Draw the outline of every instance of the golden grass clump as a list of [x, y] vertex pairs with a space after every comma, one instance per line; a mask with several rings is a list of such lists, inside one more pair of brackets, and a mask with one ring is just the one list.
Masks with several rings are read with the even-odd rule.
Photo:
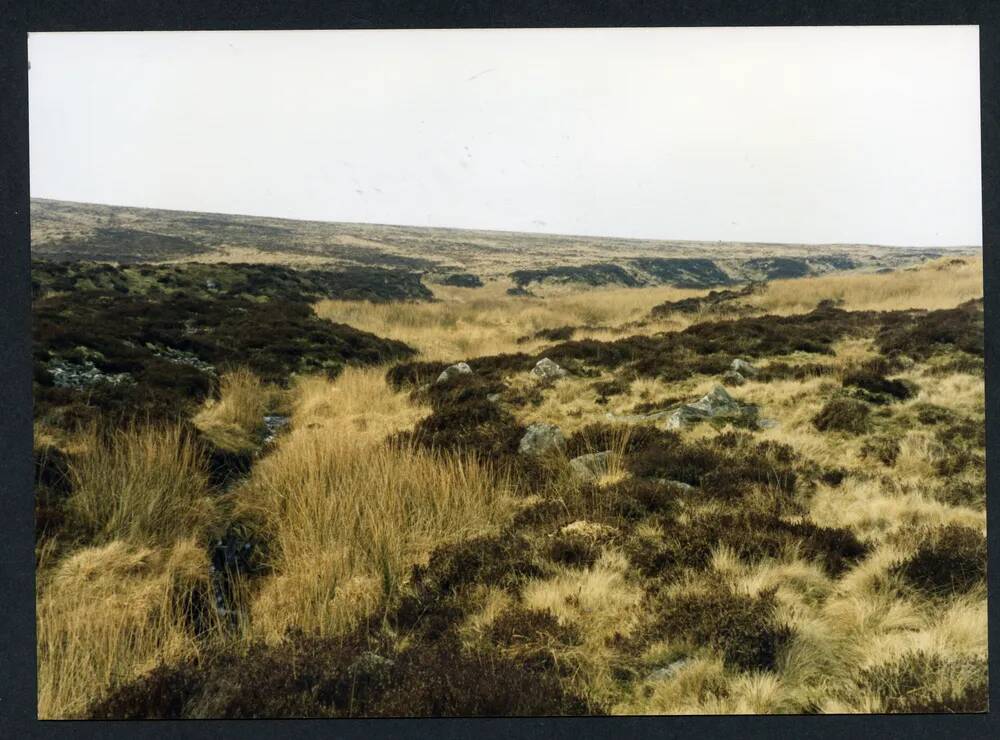
[[177, 538], [202, 536], [214, 520], [215, 508], [209, 493], [203, 455], [189, 435], [176, 425], [125, 428], [114, 431], [106, 439], [93, 434], [85, 452], [77, 457], [70, 469], [72, 492], [66, 504], [72, 519], [91, 535], [93, 543], [106, 543], [119, 538], [137, 544], [172, 544]]
[[155, 549], [117, 539], [103, 546], [81, 549], [62, 561], [39, 583], [37, 604], [38, 714], [43, 719], [76, 717], [112, 686], [134, 679], [163, 661], [180, 659], [195, 653], [198, 647], [185, 613], [197, 590], [208, 588], [208, 566], [206, 550], [192, 539], [181, 540], [169, 547]]
[[748, 298], [746, 302], [762, 312], [781, 315], [807, 312], [815, 308], [818, 301], [826, 299], [844, 302], [839, 307], [854, 311], [866, 310], [883, 311], [918, 308], [930, 310], [952, 308], [960, 303], [983, 296], [983, 267], [982, 258], [963, 257], [961, 265], [948, 264], [950, 258], [944, 257], [912, 270], [897, 270], [889, 274], [866, 273], [847, 273], [769, 282], [764, 293]]
[[[515, 297], [504, 294], [505, 283], [495, 282], [474, 290], [434, 286], [436, 303], [378, 303], [351, 301], [325, 300], [316, 304], [315, 311], [322, 318], [351, 325], [384, 337], [400, 340], [418, 349], [425, 360], [455, 361], [506, 352], [530, 351], [549, 342], [542, 340], [518, 343], [518, 338], [532, 335], [539, 330], [573, 325], [602, 327], [583, 331], [579, 335], [603, 339], [612, 339], [636, 332], [619, 326], [644, 317], [653, 306], [668, 300], [675, 300], [704, 292], [666, 287], [644, 288], [597, 288], [583, 291], [555, 292], [545, 297]], [[676, 318], [657, 323], [651, 331], [683, 328], [688, 321]]]
[[194, 424], [217, 446], [228, 451], [239, 451], [253, 448], [256, 444], [256, 433], [262, 425], [263, 417], [277, 397], [277, 391], [271, 389], [249, 370], [239, 369], [224, 374], [220, 379], [219, 398], [206, 401], [203, 407], [193, 418]]
[[[273, 574], [264, 580], [251, 608], [255, 632], [269, 640], [279, 639], [291, 625], [320, 634], [336, 634], [371, 612], [380, 598], [395, 593], [410, 567], [440, 543], [484, 533], [495, 527], [506, 508], [507, 486], [490, 467], [459, 455], [439, 455], [381, 441], [384, 433], [420, 412], [384, 387], [375, 393], [373, 376], [358, 370], [356, 376], [342, 378], [341, 391], [311, 382], [299, 386], [293, 417], [293, 430], [274, 453], [261, 461], [238, 498], [237, 510], [252, 517], [269, 536]], [[377, 421], [360, 429], [351, 421], [375, 414]], [[370, 391], [353, 396], [352, 388]]]

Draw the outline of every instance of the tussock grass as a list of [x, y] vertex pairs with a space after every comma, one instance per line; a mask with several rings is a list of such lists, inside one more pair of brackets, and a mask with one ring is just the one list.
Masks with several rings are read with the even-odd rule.
[[181, 659], [199, 650], [185, 613], [200, 591], [207, 588], [208, 566], [206, 550], [189, 538], [167, 547], [153, 548], [116, 540], [102, 546], [80, 549], [60, 563], [39, 583], [37, 604], [38, 652], [38, 715], [43, 719], [80, 716], [90, 702], [115, 685], [134, 679], [160, 662]]
[[253, 518], [270, 539], [272, 575], [265, 580], [251, 607], [255, 633], [269, 640], [279, 640], [289, 626], [328, 636], [343, 631], [398, 591], [409, 567], [441, 542], [469, 537], [494, 529], [506, 508], [506, 485], [488, 465], [458, 454], [434, 454], [407, 446], [382, 443], [385, 435], [423, 413], [419, 407], [411, 406], [404, 395], [392, 392], [377, 372], [348, 369], [336, 384], [315, 379], [301, 382], [294, 391], [292, 430], [276, 451], [258, 464], [251, 479], [239, 493], [237, 510]]
[[130, 427], [112, 432], [108, 437], [91, 436], [85, 452], [76, 457], [70, 468], [72, 492], [67, 501], [67, 508], [73, 521], [91, 536], [93, 543], [105, 543], [120, 539], [137, 544], [168, 545], [183, 537], [201, 537], [212, 524], [217, 511], [208, 492], [208, 482], [203, 455], [190, 436], [178, 425]]
[[263, 423], [263, 417], [277, 399], [277, 391], [263, 383], [257, 376], [247, 369], [239, 369], [224, 374], [220, 379], [219, 398], [206, 401], [202, 408], [193, 418], [194, 423], [216, 446], [229, 451], [238, 451], [255, 448], [258, 440], [256, 435]]
[[[543, 298], [507, 296], [504, 292], [505, 284], [497, 282], [475, 290], [434, 286], [437, 302], [416, 304], [396, 303], [385, 304], [328, 300], [317, 302], [315, 309], [318, 317], [345, 323], [381, 336], [400, 340], [419, 350], [424, 360], [455, 361], [506, 352], [529, 351], [548, 343], [544, 340], [518, 343], [518, 339], [539, 331], [568, 325], [598, 327], [581, 330], [578, 336], [611, 339], [636, 332], [620, 325], [644, 318], [652, 307], [666, 300], [675, 300], [703, 292], [665, 287], [645, 288], [597, 288], [585, 291], [555, 292]], [[673, 318], [656, 323], [652, 331], [680, 329], [687, 325], [687, 320]]]
[[874, 310], [879, 311], [917, 308], [930, 310], [951, 308], [965, 301], [983, 296], [983, 258], [963, 258], [961, 265], [949, 265], [950, 258], [944, 257], [912, 270], [897, 271], [887, 274], [863, 273], [836, 274], [790, 280], [778, 280], [771, 282], [763, 292], [748, 298], [746, 302], [762, 312], [783, 315], [808, 312], [821, 300], [843, 301], [838, 307], [848, 310]]

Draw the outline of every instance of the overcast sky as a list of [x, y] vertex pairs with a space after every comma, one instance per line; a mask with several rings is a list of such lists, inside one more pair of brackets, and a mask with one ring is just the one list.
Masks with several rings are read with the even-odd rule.
[[30, 34], [31, 195], [100, 203], [310, 219], [675, 239], [981, 246], [978, 28], [972, 27], [218, 32]]

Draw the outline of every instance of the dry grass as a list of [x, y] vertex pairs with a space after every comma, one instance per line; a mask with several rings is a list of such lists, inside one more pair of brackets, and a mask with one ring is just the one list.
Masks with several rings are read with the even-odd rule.
[[194, 424], [218, 447], [232, 451], [251, 449], [256, 445], [256, 435], [263, 422], [263, 416], [278, 399], [278, 391], [262, 383], [258, 377], [248, 370], [240, 369], [224, 374], [220, 379], [219, 399], [209, 399], [193, 419]]
[[[315, 310], [320, 317], [354, 326], [381, 336], [400, 340], [418, 349], [425, 360], [453, 361], [506, 352], [529, 351], [547, 342], [535, 341], [519, 344], [515, 340], [541, 330], [571, 325], [590, 325], [611, 328], [583, 331], [581, 335], [607, 340], [636, 332], [619, 326], [643, 318], [653, 306], [667, 300], [675, 300], [704, 292], [665, 287], [647, 288], [599, 288], [583, 291], [554, 291], [542, 298], [514, 297], [505, 294], [506, 283], [497, 281], [475, 290], [434, 286], [437, 302], [415, 304], [354, 302], [326, 300], [318, 303]], [[688, 322], [672, 318], [644, 331], [682, 329]]]
[[93, 543], [104, 543], [119, 539], [138, 544], [169, 545], [179, 538], [190, 537], [202, 538], [214, 519], [215, 509], [208, 492], [208, 482], [202, 457], [187, 435], [177, 426], [132, 427], [116, 431], [107, 439], [92, 438], [71, 469], [73, 491], [66, 505], [72, 518], [91, 535]]
[[197, 651], [197, 644], [185, 620], [184, 609], [195, 589], [207, 586], [208, 566], [205, 549], [190, 538], [164, 548], [154, 549], [117, 540], [106, 545], [79, 550], [60, 563], [39, 583], [37, 604], [38, 646], [38, 714], [41, 719], [75, 717], [111, 686], [135, 678], [162, 661], [182, 658]]
[[762, 294], [750, 298], [747, 302], [764, 312], [781, 315], [807, 312], [813, 309], [818, 301], [826, 299], [843, 301], [842, 308], [849, 310], [892, 310], [918, 308], [933, 310], [953, 307], [965, 301], [983, 296], [983, 267], [982, 258], [963, 257], [961, 265], [952, 265], [946, 256], [915, 269], [898, 271], [887, 274], [861, 273], [836, 274], [802, 279], [772, 281]]
[[381, 442], [385, 434], [410, 423], [424, 412], [388, 389], [377, 372], [348, 370], [338, 382], [305, 380], [296, 388], [291, 432], [276, 451], [258, 464], [249, 482], [237, 493], [238, 509], [258, 520], [270, 537], [272, 575], [265, 579], [252, 604], [253, 633], [269, 640], [279, 640], [289, 626], [321, 634], [336, 634], [369, 614], [382, 597], [394, 595], [410, 567], [440, 543], [492, 531], [508, 511], [506, 485], [489, 467], [459, 455], [438, 455]]

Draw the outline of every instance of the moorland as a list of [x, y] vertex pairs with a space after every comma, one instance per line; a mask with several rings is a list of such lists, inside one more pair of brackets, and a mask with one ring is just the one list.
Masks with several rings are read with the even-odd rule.
[[910, 249], [857, 245], [770, 245], [643, 241], [292, 221], [37, 201], [32, 203], [35, 506], [40, 717], [108, 718], [755, 713], [967, 712], [985, 710], [987, 679], [983, 281], [979, 250]]

